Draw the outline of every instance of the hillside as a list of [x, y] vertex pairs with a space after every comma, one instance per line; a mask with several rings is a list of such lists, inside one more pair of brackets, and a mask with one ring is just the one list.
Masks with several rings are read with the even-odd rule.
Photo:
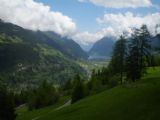
[[[41, 117], [36, 119], [39, 120], [76, 120], [128, 120], [156, 120], [160, 119], [160, 102], [159, 104], [160, 98], [159, 94], [160, 90], [160, 68], [156, 67], [158, 68], [150, 68], [147, 75], [140, 81], [137, 82], [133, 84], [125, 84], [121, 86], [116, 87], [93, 96], [89, 97], [78, 102], [68, 107], [58, 110], [52, 109], [50, 108], [50, 111], [46, 113], [41, 113]], [[30, 113], [25, 112], [23, 115], [23, 113], [16, 119], [19, 120], [29, 120], [29, 115], [32, 119], [38, 116], [31, 112]], [[44, 111], [49, 109], [49, 108], [43, 108]]]
[[87, 54], [81, 49], [79, 45], [72, 40], [63, 38], [51, 32], [49, 34], [46, 32], [26, 30], [21, 27], [18, 26], [10, 23], [5, 23], [1, 21], [0, 22], [0, 60], [1, 58], [0, 64], [1, 68], [0, 69], [0, 77], [1, 81], [9, 83], [12, 87], [13, 83], [15, 85], [19, 85], [19, 84], [24, 87], [28, 84], [34, 85], [34, 84], [38, 83], [43, 80], [47, 80], [53, 83], [60, 83], [64, 82], [64, 81], [72, 78], [76, 73], [81, 73], [83, 77], [84, 75], [85, 77], [85, 70], [75, 61], [78, 59], [85, 59], [87, 58]]
[[104, 38], [103, 38], [95, 43], [89, 52], [90, 58], [90, 59], [99, 58], [103, 58], [101, 59], [105, 58], [109, 58], [110, 57], [112, 53], [112, 49], [114, 44], [114, 38], [110, 37], [106, 37]]
[[70, 57], [77, 58], [81, 58], [86, 59], [88, 56], [86, 52], [82, 50], [82, 49], [77, 43], [70, 39], [64, 37], [64, 38], [58, 35], [53, 32], [49, 32], [33, 31], [25, 29], [16, 25], [10, 23], [6, 23], [2, 21], [0, 21], [0, 33], [4, 33], [5, 35], [13, 37], [17, 37], [21, 39], [22, 39], [23, 42], [29, 43], [33, 45], [38, 44], [45, 44], [61, 52], [65, 55], [69, 56]]
[[58, 44], [59, 43], [61, 45], [62, 49], [66, 49], [63, 51], [67, 51], [72, 57], [79, 59], [86, 59], [88, 58], [88, 54], [81, 48], [79, 44], [78, 44], [74, 41], [73, 40], [66, 37], [62, 37], [52, 32], [44, 32], [46, 36], [47, 35], [50, 39], [55, 40], [56, 40]]

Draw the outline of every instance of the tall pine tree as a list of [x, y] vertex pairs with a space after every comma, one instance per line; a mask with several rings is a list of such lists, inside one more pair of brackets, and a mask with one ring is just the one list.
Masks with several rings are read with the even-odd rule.
[[125, 65], [126, 49], [126, 41], [124, 36], [122, 34], [119, 39], [115, 44], [114, 49], [113, 47], [113, 52], [111, 61], [109, 65], [109, 69], [111, 70], [112, 74], [119, 74], [120, 76], [120, 80], [122, 84], [123, 80], [123, 73], [125, 70]]
[[129, 45], [129, 52], [127, 58], [127, 75], [128, 79], [132, 80], [133, 81], [134, 81], [141, 78], [145, 72], [146, 70], [146, 68], [151, 61], [151, 49], [150, 40], [151, 36], [148, 30], [146, 25], [144, 25], [139, 29], [135, 29], [134, 34], [132, 34], [131, 43]]
[[72, 103], [74, 103], [81, 99], [85, 97], [84, 87], [83, 82], [78, 74], [77, 74], [74, 79], [74, 86], [72, 94]]

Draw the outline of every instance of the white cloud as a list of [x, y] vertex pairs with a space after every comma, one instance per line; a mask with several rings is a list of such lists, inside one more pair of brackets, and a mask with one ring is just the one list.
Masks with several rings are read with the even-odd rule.
[[94, 33], [91, 33], [87, 31], [88, 32], [79, 32], [72, 36], [73, 39], [78, 42], [82, 44], [83, 45], [87, 45], [95, 43], [98, 39], [99, 40], [105, 36], [115, 36], [115, 30], [114, 32], [113, 28], [109, 27], [105, 28], [104, 28]]
[[96, 5], [101, 6], [108, 8], [125, 8], [132, 7], [130, 8], [144, 7], [148, 7], [152, 6], [152, 4], [151, 0], [77, 0], [80, 2], [90, 2]]
[[102, 17], [104, 18], [97, 18], [97, 21], [98, 23], [103, 25], [107, 27], [109, 26], [109, 27], [113, 28], [116, 34], [115, 34], [116, 36], [120, 35], [124, 31], [131, 33], [132, 32], [132, 28], [139, 28], [144, 24], [146, 24], [147, 25], [149, 30], [152, 33], [150, 34], [154, 34], [155, 30], [155, 26], [158, 24], [160, 24], [160, 13], [156, 13], [145, 15], [147, 16], [137, 15], [132, 14], [134, 13], [128, 12], [124, 14], [118, 13], [120, 14], [106, 14]]
[[73, 33], [76, 29], [76, 25], [71, 18], [68, 17], [59, 12], [51, 11], [50, 7], [45, 5], [41, 3], [39, 3], [33, 0], [0, 0], [0, 18], [5, 21], [13, 23], [28, 29], [34, 30], [49, 31], [47, 30], [53, 31], [63, 36], [65, 36]]
[[73, 41], [74, 40], [81, 45], [82, 48], [87, 51], [91, 48], [94, 43], [99, 40], [106, 36], [113, 36], [111, 37], [115, 36], [115, 32], [114, 34], [115, 31], [110, 27], [106, 27], [108, 28], [104, 28], [94, 33], [88, 32], [89, 31], [83, 32], [78, 32], [72, 36]]
[[80, 43], [82, 47], [85, 47], [91, 45], [97, 41], [104, 37], [107, 37], [112, 36], [117, 38], [118, 37], [122, 34], [124, 33], [122, 32], [127, 32], [128, 34], [132, 33], [132, 28], [139, 28], [144, 24], [146, 24], [147, 25], [149, 30], [151, 34], [154, 34], [155, 32], [155, 26], [158, 24], [160, 24], [160, 13], [156, 13], [145, 15], [147, 16], [137, 15], [132, 14], [134, 13], [128, 12], [124, 14], [118, 13], [120, 14], [106, 14], [101, 18], [97, 18], [97, 22], [104, 27], [100, 30], [94, 33], [84, 32], [78, 33], [73, 36], [73, 39]]

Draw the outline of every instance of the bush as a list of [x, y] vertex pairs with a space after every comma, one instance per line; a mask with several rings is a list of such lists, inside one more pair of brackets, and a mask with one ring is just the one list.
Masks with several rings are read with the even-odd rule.
[[41, 83], [41, 85], [36, 89], [31, 91], [33, 92], [30, 93], [28, 105], [29, 106], [29, 110], [31, 110], [35, 108], [36, 109], [40, 108], [54, 104], [58, 101], [59, 97], [59, 96], [56, 90], [52, 85], [53, 84], [48, 83], [47, 81], [43, 81], [43, 83]]
[[83, 82], [78, 74], [77, 76], [76, 74], [74, 82], [74, 86], [72, 94], [72, 103], [74, 103], [81, 99], [85, 97], [85, 91]]
[[61, 90], [63, 95], [71, 95], [73, 87], [72, 81], [71, 80], [67, 80], [63, 85], [62, 84], [60, 88]]
[[111, 77], [109, 81], [109, 85], [108, 83], [109, 87], [112, 87], [110, 88], [117, 86], [120, 80], [120, 75], [115, 75]]
[[15, 120], [16, 116], [14, 106], [15, 108], [14, 103], [14, 98], [13, 94], [7, 91], [7, 88], [1, 85], [0, 86], [0, 120]]

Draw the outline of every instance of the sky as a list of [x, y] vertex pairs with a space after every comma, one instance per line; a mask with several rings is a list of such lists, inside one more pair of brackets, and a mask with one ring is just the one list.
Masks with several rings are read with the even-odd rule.
[[59, 34], [63, 37], [68, 37], [74, 40], [81, 45], [82, 49], [89, 50], [94, 43], [104, 37], [113, 37], [118, 38], [123, 32], [127, 32], [128, 34], [132, 34], [132, 28], [139, 28], [142, 24], [146, 24], [151, 34], [155, 34], [155, 26], [160, 23], [160, 0], [0, 0], [0, 19], [4, 20], [4, 21], [13, 23], [25, 28], [33, 30], [52, 31]]

